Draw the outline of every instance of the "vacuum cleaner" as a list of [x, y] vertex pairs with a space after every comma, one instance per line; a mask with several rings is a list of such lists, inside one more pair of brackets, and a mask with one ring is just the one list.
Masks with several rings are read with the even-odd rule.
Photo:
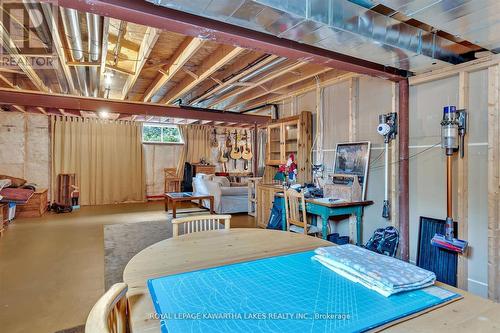
[[460, 151], [460, 157], [463, 158], [464, 154], [464, 137], [466, 133], [467, 123], [467, 114], [465, 110], [457, 110], [455, 106], [445, 106], [443, 112], [443, 118], [441, 124], [441, 135], [442, 139], [441, 144], [446, 153], [446, 167], [447, 197], [447, 214], [445, 228], [445, 235], [439, 234], [435, 234], [431, 241], [431, 245], [447, 250], [464, 254], [469, 242], [455, 238], [454, 222], [452, 216], [452, 158], [455, 152]]
[[385, 179], [384, 184], [384, 199], [382, 213], [382, 217], [389, 220], [391, 215], [390, 209], [389, 194], [389, 152], [389, 145], [392, 140], [396, 137], [398, 131], [397, 126], [397, 113], [388, 113], [386, 114], [379, 115], [379, 124], [377, 128], [377, 132], [384, 137], [385, 151], [385, 164], [384, 175]]

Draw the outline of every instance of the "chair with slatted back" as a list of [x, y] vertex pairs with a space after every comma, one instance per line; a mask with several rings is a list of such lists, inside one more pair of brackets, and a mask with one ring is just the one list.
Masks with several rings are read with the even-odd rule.
[[287, 226], [287, 230], [298, 233], [302, 233], [307, 235], [320, 233], [320, 229], [314, 225], [307, 224], [306, 208], [305, 198], [303, 192], [300, 193], [293, 189], [289, 189], [284, 192], [285, 200], [285, 213]]
[[127, 283], [116, 283], [97, 301], [88, 315], [85, 327], [85, 333], [126, 333], [128, 324], [128, 313], [126, 293], [128, 289]]
[[195, 232], [215, 230], [222, 229], [221, 222], [224, 226], [222, 228], [227, 230], [230, 229], [230, 223], [231, 215], [199, 215], [195, 216], [191, 216], [173, 219], [172, 221], [173, 229], [173, 236], [174, 238], [179, 236], [179, 230], [181, 226], [183, 234], [187, 234]]
[[182, 179], [177, 175], [177, 169], [175, 168], [164, 168], [164, 191], [165, 193], [174, 192], [180, 192], [181, 188], [181, 183]]

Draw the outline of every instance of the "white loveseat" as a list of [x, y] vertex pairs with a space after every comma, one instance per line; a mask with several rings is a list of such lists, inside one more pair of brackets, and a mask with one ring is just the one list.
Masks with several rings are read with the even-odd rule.
[[[193, 179], [193, 192], [212, 195], [214, 196], [214, 209], [217, 214], [239, 213], [248, 212], [248, 191], [247, 187], [232, 187], [229, 181], [226, 177], [202, 174], [197, 174]], [[210, 205], [209, 200], [203, 200], [203, 206], [209, 209]]]

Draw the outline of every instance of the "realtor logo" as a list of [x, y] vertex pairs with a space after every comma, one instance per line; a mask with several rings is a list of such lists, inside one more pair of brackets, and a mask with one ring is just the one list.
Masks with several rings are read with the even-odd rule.
[[23, 68], [27, 66], [37, 69], [49, 69], [53, 68], [56, 61], [56, 56], [53, 43], [52, 32], [57, 31], [58, 13], [57, 8], [51, 4], [34, 1], [18, 0], [1, 0], [0, 5], [1, 13], [0, 30], [2, 46], [0, 49], [0, 67], [18, 67]]

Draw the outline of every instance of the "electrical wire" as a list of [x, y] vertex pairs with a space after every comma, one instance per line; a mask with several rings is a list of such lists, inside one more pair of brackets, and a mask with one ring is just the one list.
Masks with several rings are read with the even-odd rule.
[[[422, 154], [432, 149], [441, 144], [441, 141], [421, 151], [409, 156], [408, 158], [404, 159], [400, 159], [389, 164], [390, 165], [398, 164], [402, 161], [410, 160], [417, 156]], [[378, 166], [371, 169], [372, 170], [377, 170], [382, 168], [385, 166], [381, 165], [383, 166]]]

